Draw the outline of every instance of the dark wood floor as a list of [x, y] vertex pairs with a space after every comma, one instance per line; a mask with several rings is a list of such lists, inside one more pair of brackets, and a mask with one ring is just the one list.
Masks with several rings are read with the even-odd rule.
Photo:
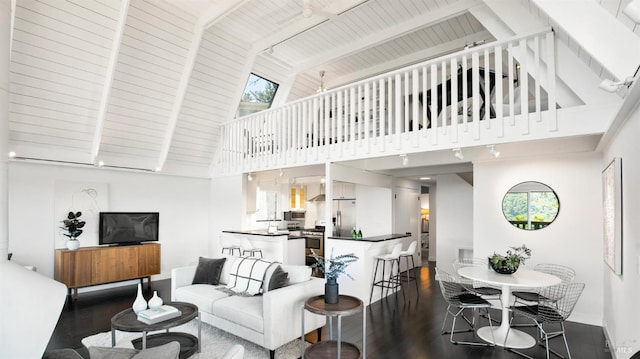
[[[520, 357], [499, 347], [475, 347], [451, 344], [446, 336], [440, 334], [446, 306], [438, 285], [434, 278], [434, 268], [432, 263], [419, 268], [419, 296], [414, 282], [406, 285], [404, 291], [406, 298], [402, 295], [393, 296], [374, 303], [366, 309], [367, 321], [367, 357], [372, 359], [395, 358], [428, 359], [443, 358], [488, 358], [503, 359]], [[80, 294], [78, 300], [65, 306], [47, 349], [76, 348], [83, 356], [88, 357], [86, 350], [82, 348], [81, 339], [87, 336], [110, 330], [110, 319], [113, 315], [130, 306], [136, 291], [136, 286], [132, 285]], [[602, 327], [567, 322], [566, 327], [567, 337], [573, 358], [588, 359], [597, 359], [612, 358], [606, 347]], [[361, 345], [362, 316], [357, 315], [343, 318], [343, 339]], [[151, 282], [151, 289], [145, 289], [145, 297], [150, 298], [155, 289], [162, 298], [170, 298], [170, 280]], [[536, 358], [545, 358], [545, 353], [542, 347], [535, 347], [524, 352]], [[563, 351], [564, 347], [561, 339], [553, 339], [550, 347]], [[472, 334], [462, 334], [466, 340], [480, 340]], [[535, 336], [534, 328], [524, 328], [524, 330]], [[497, 318], [501, 318], [498, 310], [492, 313]], [[328, 330], [324, 330], [323, 336], [328, 335]], [[486, 325], [484, 318], [480, 325]]]

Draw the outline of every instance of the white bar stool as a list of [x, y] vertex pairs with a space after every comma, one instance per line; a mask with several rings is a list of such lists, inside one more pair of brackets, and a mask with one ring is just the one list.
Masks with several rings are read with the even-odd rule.
[[248, 238], [244, 237], [242, 237], [240, 246], [242, 249], [242, 253], [243, 257], [248, 251], [250, 257], [255, 257], [255, 254], [258, 253], [260, 254], [260, 258], [263, 258], [263, 254], [261, 249], [259, 248], [255, 248], [251, 243]]
[[[373, 257], [376, 261], [376, 267], [372, 279], [370, 299], [369, 303], [371, 304], [373, 293], [375, 287], [380, 287], [383, 292], [386, 287], [388, 296], [390, 288], [395, 290], [399, 287], [402, 287], [402, 282], [400, 279], [400, 263], [399, 258], [402, 247], [402, 243], [398, 243], [393, 248], [391, 253], [378, 255]], [[383, 262], [382, 275], [380, 280], [376, 281], [376, 279], [380, 262]], [[388, 279], [385, 279], [385, 271], [387, 262], [390, 262], [391, 266]], [[396, 264], [396, 272], [394, 275], [393, 270], [394, 264]]]
[[241, 254], [241, 247], [238, 245], [233, 242], [235, 242], [233, 237], [228, 236], [224, 235], [220, 235], [220, 242], [222, 249], [221, 253], [224, 254], [225, 250], [227, 250], [231, 256], [235, 254], [233, 253], [237, 250], [239, 257]]
[[[417, 240], [415, 240], [410, 243], [406, 251], [401, 251], [399, 257], [400, 260], [404, 258], [406, 262], [406, 282], [414, 281], [416, 285], [416, 289], [419, 297], [420, 292], [419, 289], [416, 275], [410, 275], [411, 270], [415, 269], [414, 254], [416, 251], [417, 244]], [[409, 267], [409, 257], [411, 260], [411, 267]]]

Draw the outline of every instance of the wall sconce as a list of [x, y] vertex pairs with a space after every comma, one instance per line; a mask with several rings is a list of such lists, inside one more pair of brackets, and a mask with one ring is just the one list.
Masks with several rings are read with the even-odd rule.
[[462, 151], [460, 148], [456, 148], [451, 150], [454, 152], [454, 156], [460, 160], [463, 160], [464, 158], [464, 154], [463, 156]]
[[495, 145], [489, 145], [486, 147], [490, 149], [489, 152], [492, 156], [496, 158], [500, 156], [500, 152], [495, 149]]
[[627, 87], [628, 89], [632, 84], [634, 79], [630, 77], [623, 81], [614, 82], [613, 80], [607, 79], [603, 80], [599, 85], [600, 88], [605, 91], [608, 92], [612, 93], [617, 91], [623, 87]]
[[407, 155], [406, 154], [403, 154], [399, 155], [401, 158], [402, 164], [403, 166], [407, 166], [409, 162], [409, 159]]
[[623, 9], [623, 13], [625, 14], [633, 21], [637, 24], [640, 23], [640, 0], [633, 0]]
[[248, 181], [252, 181], [253, 179], [252, 173], [251, 172], [247, 174], [247, 177]]

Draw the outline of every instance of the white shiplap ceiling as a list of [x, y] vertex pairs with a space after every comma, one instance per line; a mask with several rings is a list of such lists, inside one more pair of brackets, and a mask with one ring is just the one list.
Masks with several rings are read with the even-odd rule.
[[[107, 166], [153, 171], [160, 168], [166, 173], [207, 177], [218, 147], [220, 124], [232, 119], [249, 73], [253, 72], [281, 84], [274, 103], [279, 104], [313, 94], [319, 83], [318, 71], [326, 70], [326, 85], [334, 87], [459, 50], [467, 43], [495, 39], [468, 10], [485, 4], [478, 0], [108, 0], [16, 0], [10, 69], [10, 106], [9, 111], [10, 149], [22, 158], [96, 165], [101, 161]], [[304, 3], [311, 5], [311, 16], [303, 16]]]

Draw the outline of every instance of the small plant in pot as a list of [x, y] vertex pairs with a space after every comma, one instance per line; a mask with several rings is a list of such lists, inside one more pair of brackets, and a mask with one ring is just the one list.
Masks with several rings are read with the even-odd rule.
[[360, 259], [352, 253], [340, 255], [336, 257], [333, 256], [333, 251], [330, 259], [326, 259], [321, 256], [317, 255], [312, 248], [310, 256], [316, 260], [316, 262], [310, 266], [313, 268], [319, 268], [324, 275], [326, 280], [325, 287], [325, 294], [324, 299], [326, 304], [336, 304], [338, 301], [338, 286], [337, 279], [341, 273], [352, 279], [354, 278], [352, 276], [345, 272], [345, 268], [350, 264]]
[[87, 222], [80, 220], [82, 214], [79, 210], [78, 212], [69, 212], [66, 219], [62, 221], [63, 225], [60, 228], [67, 232], [62, 234], [70, 239], [67, 240], [67, 248], [71, 250], [79, 249], [79, 242], [77, 238], [83, 233], [82, 229]]
[[523, 245], [519, 247], [510, 247], [511, 249], [507, 250], [506, 255], [503, 255], [495, 253], [488, 258], [490, 267], [499, 274], [511, 274], [517, 271], [520, 265], [525, 263], [525, 260], [530, 258], [532, 250]]

